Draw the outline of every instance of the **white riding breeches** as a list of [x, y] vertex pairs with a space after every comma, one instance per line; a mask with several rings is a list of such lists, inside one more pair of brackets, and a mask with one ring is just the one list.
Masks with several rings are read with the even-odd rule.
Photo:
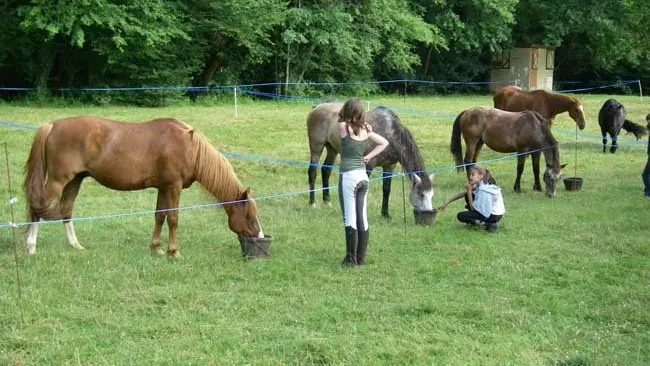
[[355, 170], [344, 172], [339, 174], [339, 183], [338, 187], [339, 195], [339, 199], [343, 216], [344, 226], [351, 227], [359, 231], [364, 231], [368, 230], [367, 210], [368, 182], [368, 174], [365, 170]]

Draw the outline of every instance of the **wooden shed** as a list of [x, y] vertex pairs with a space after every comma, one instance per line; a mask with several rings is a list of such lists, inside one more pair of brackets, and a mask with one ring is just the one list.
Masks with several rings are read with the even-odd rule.
[[552, 92], [553, 86], [554, 56], [554, 47], [535, 45], [531, 45], [526, 47], [519, 47], [509, 50], [505, 50], [497, 54], [493, 55], [491, 71], [491, 90], [495, 90], [506, 85], [516, 85], [527, 91], [539, 89], [545, 89]]

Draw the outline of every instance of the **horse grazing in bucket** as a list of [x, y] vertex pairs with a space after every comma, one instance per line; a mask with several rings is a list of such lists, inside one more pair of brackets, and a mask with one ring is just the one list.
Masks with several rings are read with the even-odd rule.
[[561, 94], [553, 93], [543, 90], [537, 90], [526, 92], [516, 86], [505, 86], [495, 93], [493, 97], [494, 107], [505, 111], [516, 112], [520, 112], [528, 110], [532, 110], [537, 112], [547, 119], [550, 127], [552, 126], [554, 119], [558, 114], [568, 112], [570, 116], [577, 124], [580, 130], [584, 129], [586, 124], [583, 106], [581, 101], [575, 98]]
[[625, 130], [629, 133], [633, 133], [637, 140], [646, 134], [646, 129], [645, 127], [630, 121], [626, 119], [626, 113], [624, 105], [614, 99], [608, 99], [603, 105], [599, 112], [598, 120], [601, 131], [603, 147], [603, 152], [606, 152], [607, 136], [609, 133], [612, 143], [610, 150], [611, 153], [615, 153], [618, 147], [617, 144], [617, 137], [622, 127]]
[[[380, 154], [369, 161], [367, 167], [368, 171], [377, 166], [381, 166], [384, 179], [382, 189], [383, 193], [381, 213], [383, 217], [389, 218], [388, 204], [391, 188], [391, 179], [396, 163], [400, 163], [405, 171], [411, 173], [407, 174], [410, 184], [410, 203], [418, 211], [432, 210], [432, 199], [434, 194], [432, 184], [433, 174], [428, 176], [425, 171], [424, 163], [414, 139], [408, 129], [402, 125], [399, 117], [386, 107], [378, 107], [366, 115], [367, 121], [372, 125], [373, 131], [386, 138], [389, 142], [389, 146]], [[329, 179], [333, 163], [340, 151], [340, 134], [338, 126], [339, 112], [342, 107], [343, 103], [323, 103], [313, 108], [307, 119], [307, 128], [310, 150], [310, 166], [308, 170], [308, 176], [310, 191], [310, 204], [315, 206], [315, 195], [314, 188], [317, 175], [317, 166], [324, 148], [328, 151], [322, 167], [323, 202], [330, 203], [329, 186]]]
[[[465, 164], [469, 175], [469, 165], [476, 163], [480, 150], [484, 144], [495, 151], [503, 153], [518, 153], [517, 172], [514, 188], [515, 192], [521, 192], [520, 181], [524, 169], [524, 165], [528, 152], [532, 157], [533, 171], [535, 180], [533, 189], [541, 192], [541, 186], [539, 178], [539, 166], [540, 154], [543, 153], [546, 161], [546, 169], [544, 173], [545, 192], [548, 197], [555, 197], [557, 184], [561, 177], [561, 171], [566, 165], [560, 165], [559, 149], [545, 118], [535, 111], [511, 112], [493, 108], [476, 107], [461, 112], [457, 117], [453, 125], [450, 150], [454, 157], [457, 165]], [[463, 161], [462, 151], [461, 134], [466, 144], [466, 153]], [[459, 172], [464, 169], [459, 167]]]
[[68, 242], [73, 248], [84, 249], [78, 242], [71, 219], [74, 202], [84, 178], [91, 177], [101, 184], [111, 189], [123, 191], [138, 190], [154, 187], [158, 189], [154, 231], [150, 247], [153, 254], [164, 254], [161, 248], [161, 234], [163, 223], [167, 220], [169, 235], [167, 254], [171, 256], [179, 256], [176, 244], [176, 232], [178, 221], [178, 209], [182, 190], [197, 181], [219, 201], [232, 202], [224, 205], [230, 229], [241, 237], [253, 237], [263, 235], [258, 218], [256, 203], [249, 198], [249, 189], [245, 189], [238, 180], [230, 164], [208, 141], [205, 137], [184, 123], [174, 119], [160, 119], [136, 124], [119, 122], [93, 117], [82, 116], [59, 120], [42, 125], [36, 133], [25, 169], [24, 188], [30, 222], [27, 229], [26, 248], [29, 254], [35, 254], [39, 220], [62, 219]]

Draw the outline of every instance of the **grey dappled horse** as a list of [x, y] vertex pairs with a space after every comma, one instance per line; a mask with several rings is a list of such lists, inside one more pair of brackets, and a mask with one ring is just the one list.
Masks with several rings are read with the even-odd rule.
[[[384, 107], [379, 107], [367, 113], [366, 119], [372, 126], [374, 132], [389, 140], [389, 146], [366, 165], [368, 170], [381, 165], [384, 177], [382, 189], [383, 193], [381, 213], [383, 217], [389, 218], [388, 205], [391, 187], [391, 177], [398, 161], [403, 168], [405, 172], [414, 172], [407, 175], [410, 183], [410, 202], [414, 209], [421, 211], [432, 210], [432, 199], [434, 194], [432, 184], [433, 174], [430, 176], [426, 174], [424, 163], [414, 139], [408, 129], [402, 125], [398, 116], [389, 109]], [[310, 191], [310, 204], [315, 206], [315, 195], [314, 188], [317, 175], [317, 166], [324, 148], [328, 151], [326, 157], [321, 168], [323, 191], [323, 202], [330, 203], [329, 186], [329, 178], [331, 173], [332, 165], [340, 151], [340, 134], [338, 126], [339, 112], [343, 103], [323, 103], [313, 108], [307, 119], [307, 127], [310, 150], [310, 166], [308, 170], [308, 175]]]

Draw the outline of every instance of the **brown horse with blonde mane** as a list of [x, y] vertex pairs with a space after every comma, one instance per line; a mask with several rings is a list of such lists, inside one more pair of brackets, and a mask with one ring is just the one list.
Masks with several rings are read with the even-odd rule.
[[576, 123], [581, 131], [584, 129], [586, 124], [583, 106], [581, 101], [575, 98], [561, 94], [553, 93], [543, 90], [537, 90], [526, 92], [516, 86], [505, 86], [495, 93], [493, 97], [494, 107], [505, 111], [518, 112], [529, 110], [535, 111], [539, 113], [548, 120], [549, 127], [551, 127], [556, 116], [561, 113], [568, 112], [570, 116]]
[[[557, 184], [561, 177], [561, 171], [566, 165], [560, 165], [560, 158], [558, 145], [545, 118], [535, 111], [511, 112], [493, 108], [477, 107], [462, 111], [457, 117], [453, 125], [450, 148], [459, 171], [463, 170], [463, 163], [469, 175], [469, 167], [476, 163], [479, 153], [484, 144], [496, 152], [505, 153], [517, 153], [517, 175], [514, 186], [515, 192], [521, 192], [520, 181], [527, 155], [531, 154], [535, 181], [532, 189], [541, 191], [541, 186], [539, 178], [539, 166], [540, 154], [544, 154], [546, 162], [546, 169], [544, 173], [545, 191], [546, 195], [551, 198], [555, 196]], [[461, 134], [466, 144], [466, 152], [463, 161]]]
[[224, 205], [230, 229], [241, 237], [254, 237], [263, 235], [258, 217], [256, 204], [249, 196], [249, 189], [245, 189], [237, 178], [231, 165], [208, 141], [205, 137], [183, 122], [173, 119], [158, 119], [143, 123], [126, 123], [93, 117], [81, 116], [46, 123], [39, 128], [35, 136], [25, 169], [26, 174], [23, 186], [26, 198], [29, 220], [25, 244], [28, 254], [35, 254], [39, 220], [62, 220], [69, 244], [76, 249], [84, 249], [78, 242], [71, 219], [74, 202], [84, 178], [91, 177], [104, 186], [119, 191], [141, 190], [147, 188], [157, 188], [158, 192], [153, 236], [150, 247], [153, 254], [165, 254], [161, 248], [161, 234], [163, 223], [167, 220], [169, 235], [167, 254], [171, 256], [179, 256], [176, 243], [176, 233], [181, 192], [196, 181], [219, 201], [228, 203]]

